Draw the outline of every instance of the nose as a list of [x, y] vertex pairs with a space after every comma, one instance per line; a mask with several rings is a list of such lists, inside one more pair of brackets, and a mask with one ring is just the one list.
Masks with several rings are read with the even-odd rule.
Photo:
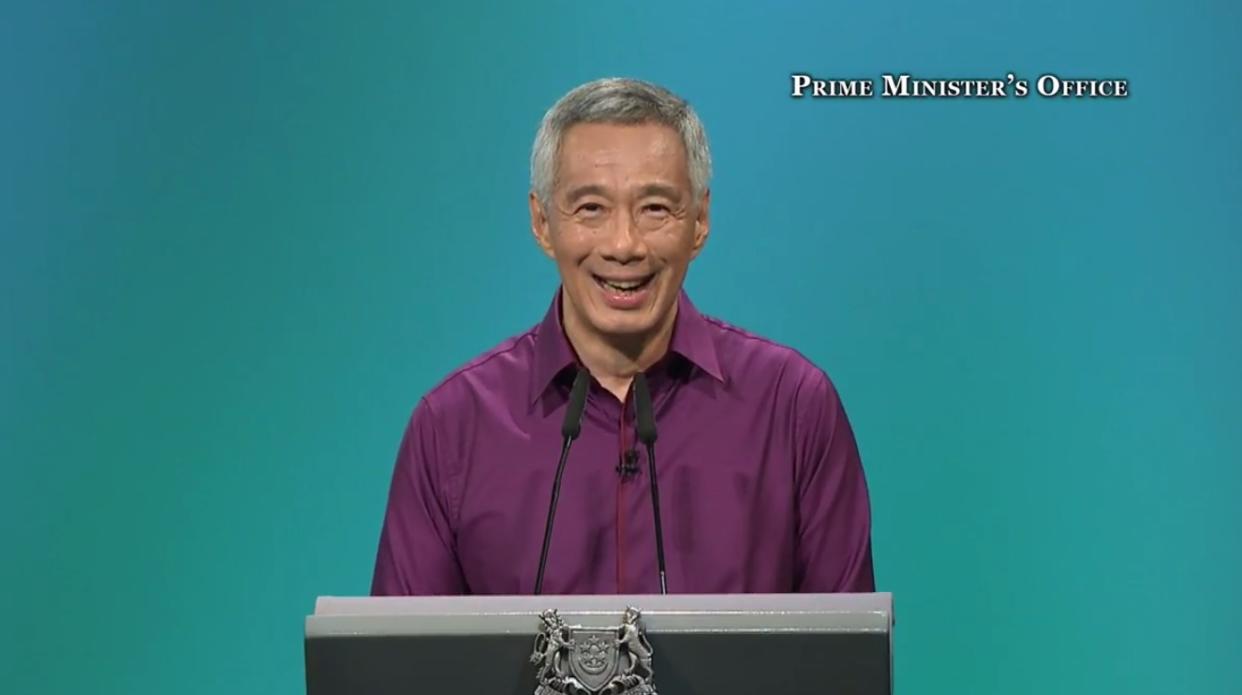
[[647, 255], [648, 249], [645, 237], [632, 213], [614, 216], [615, 223], [611, 226], [610, 234], [603, 244], [602, 253], [606, 259], [621, 263], [627, 263], [643, 259]]

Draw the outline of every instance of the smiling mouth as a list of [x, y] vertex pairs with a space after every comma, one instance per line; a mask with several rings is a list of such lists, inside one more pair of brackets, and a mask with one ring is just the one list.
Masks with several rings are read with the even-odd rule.
[[591, 275], [599, 286], [611, 292], [624, 295], [635, 293], [644, 289], [650, 285], [656, 275], [652, 274], [641, 278], [628, 280], [606, 279], [597, 275]]

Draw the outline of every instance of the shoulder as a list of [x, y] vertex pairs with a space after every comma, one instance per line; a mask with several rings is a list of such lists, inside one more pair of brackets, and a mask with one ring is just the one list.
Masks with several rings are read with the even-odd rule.
[[836, 398], [836, 391], [826, 371], [797, 349], [711, 316], [704, 315], [704, 320], [709, 327], [726, 380], [740, 388], [759, 387], [775, 388], [792, 398]]
[[839, 433], [851, 434], [841, 399], [827, 372], [799, 350], [714, 318], [704, 317], [710, 325], [726, 382], [725, 389], [737, 403], [757, 403], [770, 412], [790, 438], [795, 470], [799, 476], [809, 463], [821, 460], [834, 441], [847, 442], [849, 437], [837, 437]]
[[478, 412], [481, 407], [497, 408], [521, 397], [527, 392], [534, 355], [534, 335], [537, 328], [531, 328], [523, 333], [513, 336], [455, 368], [423, 395], [416, 410], [425, 410], [440, 423], [451, 422]]

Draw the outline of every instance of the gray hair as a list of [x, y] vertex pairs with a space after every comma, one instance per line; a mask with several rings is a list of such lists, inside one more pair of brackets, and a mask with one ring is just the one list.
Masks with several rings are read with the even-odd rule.
[[584, 84], [572, 90], [555, 103], [544, 116], [534, 142], [531, 157], [531, 188], [543, 206], [548, 206], [555, 180], [558, 155], [565, 134], [571, 126], [580, 123], [608, 123], [629, 124], [656, 123], [668, 126], [679, 133], [685, 149], [693, 199], [698, 202], [707, 190], [711, 175], [711, 158], [707, 137], [702, 123], [690, 105], [683, 99], [664, 88], [644, 81], [622, 78], [604, 78]]

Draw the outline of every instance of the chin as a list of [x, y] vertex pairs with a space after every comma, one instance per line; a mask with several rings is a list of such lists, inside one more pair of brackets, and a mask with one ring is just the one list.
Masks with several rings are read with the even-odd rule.
[[597, 316], [592, 322], [600, 333], [619, 337], [634, 336], [640, 336], [648, 333], [654, 329], [655, 322], [646, 317], [627, 317]]
[[611, 306], [606, 298], [601, 295], [599, 286], [593, 279], [577, 285], [573, 302], [579, 309], [581, 318], [598, 334], [619, 337], [641, 337], [657, 330], [668, 311], [670, 302], [666, 295], [667, 289], [659, 282], [649, 288], [645, 298], [627, 307]]

